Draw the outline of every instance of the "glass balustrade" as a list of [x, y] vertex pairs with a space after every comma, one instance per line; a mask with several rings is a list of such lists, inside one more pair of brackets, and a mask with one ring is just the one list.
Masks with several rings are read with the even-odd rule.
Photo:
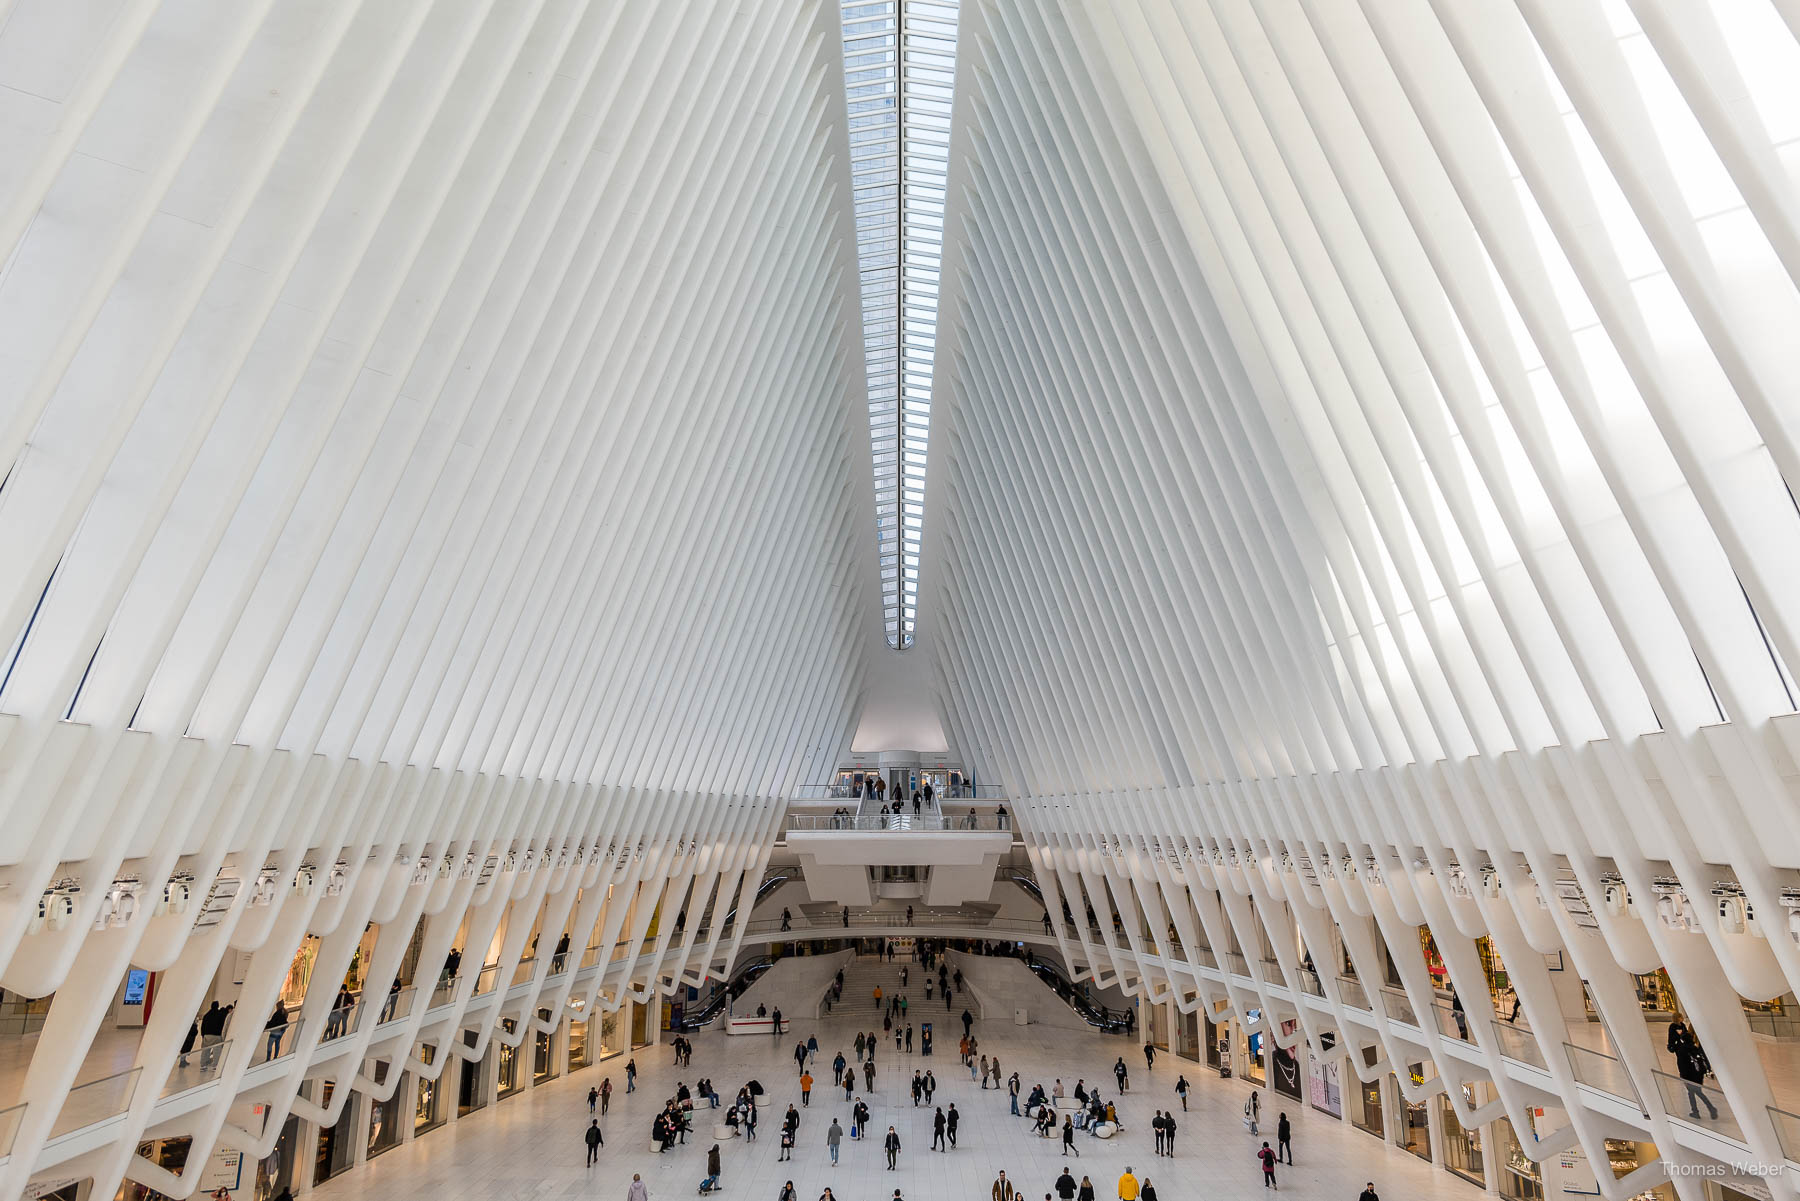
[[0, 1162], [4, 1162], [10, 1156], [28, 1104], [22, 1103], [0, 1111]]
[[1671, 1119], [1699, 1127], [1741, 1141], [1746, 1141], [1741, 1127], [1724, 1092], [1716, 1086], [1702, 1082], [1690, 1082], [1678, 1076], [1658, 1070], [1653, 1075], [1662, 1103]]
[[224, 1040], [179, 1057], [170, 1072], [158, 1097], [164, 1097], [216, 1081], [220, 1077], [233, 1040]]
[[[87, 1083], [70, 1090], [48, 1136], [49, 1142], [67, 1134], [121, 1116], [129, 1107], [142, 1073], [142, 1067], [134, 1067], [117, 1074]], [[197, 1061], [206, 1053], [197, 1049], [192, 1055]], [[222, 1041], [208, 1049], [216, 1052], [225, 1045]]]
[[1647, 1112], [1625, 1065], [1617, 1057], [1592, 1049], [1565, 1042], [1564, 1049], [1575, 1079], [1581, 1084], [1627, 1102], [1642, 1112]]
[[1496, 1019], [1490, 1019], [1489, 1028], [1494, 1036], [1494, 1044], [1502, 1057], [1542, 1070], [1548, 1071], [1548, 1064], [1537, 1038], [1527, 1029]]

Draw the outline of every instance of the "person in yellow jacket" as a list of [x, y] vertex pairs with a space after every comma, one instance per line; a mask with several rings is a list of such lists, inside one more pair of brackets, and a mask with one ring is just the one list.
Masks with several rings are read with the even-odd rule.
[[1132, 1172], [1132, 1168], [1128, 1165], [1118, 1182], [1118, 1196], [1121, 1201], [1137, 1201], [1139, 1194], [1139, 1182]]

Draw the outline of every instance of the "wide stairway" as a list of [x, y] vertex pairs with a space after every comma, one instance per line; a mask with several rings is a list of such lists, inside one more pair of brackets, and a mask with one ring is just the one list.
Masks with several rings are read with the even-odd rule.
[[[979, 1002], [967, 987], [953, 999], [951, 1010], [946, 1011], [935, 985], [929, 1003], [925, 998], [926, 972], [920, 964], [911, 960], [904, 940], [897, 940], [895, 959], [890, 965], [884, 957], [873, 954], [858, 954], [846, 966], [842, 1001], [834, 1006], [830, 1016], [863, 1022], [879, 1032], [881, 1020], [890, 998], [903, 993], [908, 1001], [907, 1023], [933, 1022], [940, 1039], [949, 1022], [958, 1022], [965, 1007], [976, 1018], [983, 1016]], [[873, 992], [878, 985], [882, 993], [882, 1008], [875, 1008]], [[907, 973], [907, 984], [901, 984], [903, 967]]]

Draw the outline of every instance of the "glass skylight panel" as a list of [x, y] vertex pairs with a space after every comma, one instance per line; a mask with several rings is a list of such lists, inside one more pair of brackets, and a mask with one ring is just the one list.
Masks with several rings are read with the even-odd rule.
[[915, 628], [929, 425], [958, 20], [957, 0], [844, 0], [841, 11], [868, 396], [872, 475], [887, 639], [900, 650], [911, 645]]

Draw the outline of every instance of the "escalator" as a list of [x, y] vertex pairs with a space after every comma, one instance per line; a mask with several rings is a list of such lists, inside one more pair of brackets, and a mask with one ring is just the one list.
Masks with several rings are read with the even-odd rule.
[[696, 1007], [684, 1010], [680, 1019], [671, 1023], [671, 1031], [678, 1033], [693, 1033], [708, 1025], [726, 1011], [730, 1000], [740, 996], [765, 972], [777, 962], [773, 956], [761, 955], [743, 962], [729, 981], [714, 988], [707, 998]]

